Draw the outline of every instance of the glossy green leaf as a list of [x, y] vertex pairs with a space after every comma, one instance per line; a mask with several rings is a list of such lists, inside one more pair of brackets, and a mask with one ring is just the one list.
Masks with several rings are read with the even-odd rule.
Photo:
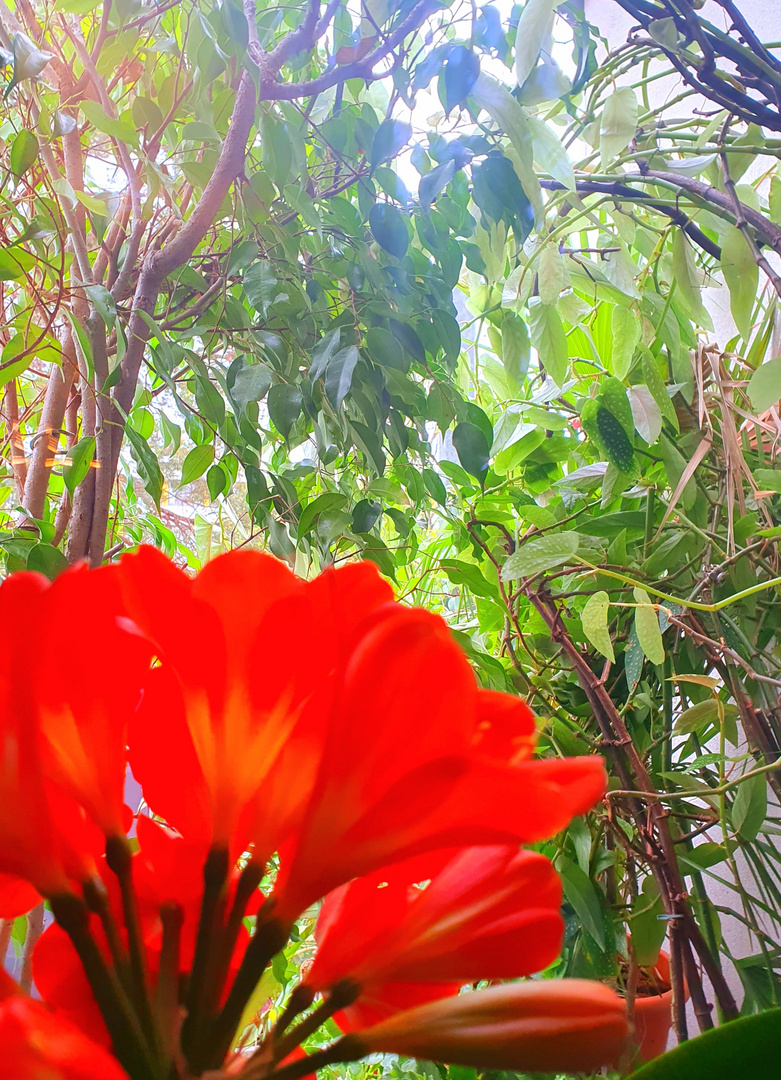
[[638, 105], [634, 90], [629, 87], [622, 87], [609, 94], [605, 101], [600, 122], [600, 147], [603, 163], [606, 163], [619, 155], [627, 146], [634, 136], [637, 127]]
[[214, 448], [212, 444], [207, 443], [196, 446], [188, 452], [183, 462], [179, 488], [183, 487], [200, 478], [214, 461]]
[[639, 384], [628, 389], [627, 393], [631, 408], [636, 431], [649, 446], [654, 444], [660, 435], [662, 427], [662, 412], [647, 385]]
[[731, 812], [732, 827], [745, 844], [755, 840], [766, 819], [767, 811], [767, 781], [765, 775], [757, 774], [742, 781], [737, 788], [732, 805]]
[[765, 361], [755, 371], [748, 382], [747, 391], [754, 411], [759, 414], [778, 404], [781, 399], [781, 355]]
[[69, 567], [68, 561], [63, 553], [56, 547], [49, 543], [39, 542], [31, 547], [27, 560], [27, 567], [29, 571], [40, 573], [52, 580]]
[[639, 644], [644, 654], [650, 662], [656, 665], [663, 665], [665, 655], [658, 615], [647, 592], [643, 588], [634, 587], [633, 592], [635, 601], [638, 605], [635, 612], [635, 628]]
[[463, 103], [469, 95], [480, 73], [480, 63], [478, 55], [471, 49], [463, 45], [454, 45], [450, 50], [444, 65], [442, 79], [444, 86], [444, 96], [442, 103], [445, 109], [446, 117], [457, 106]]
[[146, 440], [134, 430], [131, 424], [126, 424], [124, 431], [129, 444], [132, 457], [135, 461], [145, 488], [159, 509], [161, 497], [165, 481], [158, 459]]
[[87, 121], [99, 131], [119, 141], [134, 147], [138, 145], [138, 133], [134, 127], [123, 119], [119, 119], [109, 116], [99, 102], [90, 100], [83, 100], [78, 104]]
[[580, 538], [577, 533], [570, 531], [549, 533], [527, 540], [512, 554], [507, 558], [502, 569], [502, 579], [506, 581], [532, 576], [554, 568], [571, 561], [576, 554], [580, 545]]
[[529, 303], [529, 329], [532, 344], [537, 351], [541, 363], [545, 370], [558, 387], [563, 386], [567, 376], [569, 364], [566, 334], [557, 308], [543, 303], [540, 299], [535, 297]]
[[11, 144], [9, 159], [11, 170], [15, 177], [19, 178], [29, 169], [38, 156], [39, 144], [37, 136], [30, 130], [22, 129], [14, 138]]
[[583, 631], [589, 641], [601, 654], [614, 663], [615, 655], [612, 642], [608, 628], [609, 606], [609, 595], [604, 591], [599, 591], [589, 597], [581, 615]]
[[667, 921], [657, 882], [652, 874], [648, 874], [643, 880], [642, 887], [634, 903], [629, 922], [631, 937], [637, 963], [642, 967], [652, 967], [656, 964], [667, 933]]
[[379, 126], [374, 136], [369, 157], [371, 165], [375, 168], [395, 158], [403, 147], [409, 142], [412, 134], [411, 124], [394, 119], [386, 119]]
[[269, 414], [274, 425], [285, 440], [287, 440], [293, 425], [300, 415], [303, 403], [302, 393], [295, 385], [281, 383], [272, 386], [268, 393], [267, 399]]
[[357, 346], [350, 346], [340, 350], [330, 359], [325, 374], [325, 392], [335, 409], [339, 408], [350, 389], [359, 355]]
[[600, 949], [604, 951], [606, 944], [603, 915], [599, 898], [595, 886], [589, 877], [578, 864], [564, 857], [560, 857], [556, 862], [556, 867], [561, 877], [565, 896], [574, 909], [582, 926], [594, 940]]
[[262, 363], [245, 363], [236, 374], [231, 391], [231, 395], [238, 408], [244, 410], [250, 401], [260, 401], [265, 397], [272, 383], [272, 374], [268, 366]]
[[468, 422], [460, 422], [453, 431], [453, 444], [456, 450], [462, 467], [471, 475], [483, 483], [488, 471], [490, 456], [490, 445], [485, 432], [475, 424]]
[[637, 311], [633, 307], [622, 305], [617, 305], [612, 308], [611, 319], [612, 351], [611, 364], [613, 373], [619, 380], [623, 381], [630, 371], [635, 351], [640, 339], [641, 327]]
[[95, 454], [96, 440], [94, 436], [84, 436], [67, 451], [68, 464], [63, 468], [63, 480], [68, 491], [72, 494], [87, 474], [92, 464]]
[[745, 1016], [701, 1034], [687, 1041], [631, 1074], [628, 1080], [733, 1080], [737, 1077], [745, 1077], [749, 1080], [768, 1080], [775, 1074], [781, 1055], [781, 1009], [775, 1008], [758, 1015]]
[[388, 203], [376, 203], [372, 208], [369, 215], [369, 226], [376, 241], [384, 250], [398, 258], [402, 258], [406, 252], [409, 245], [409, 236], [405, 217], [400, 210]]
[[737, 226], [728, 226], [722, 239], [721, 252], [721, 269], [730, 294], [730, 311], [737, 327], [743, 338], [747, 340], [750, 333], [751, 320], [757, 293], [759, 271], [747, 241]]
[[522, 87], [536, 66], [541, 51], [545, 45], [551, 29], [555, 9], [558, 5], [559, 0], [527, 0], [519, 18], [515, 42], [515, 74], [517, 85]]

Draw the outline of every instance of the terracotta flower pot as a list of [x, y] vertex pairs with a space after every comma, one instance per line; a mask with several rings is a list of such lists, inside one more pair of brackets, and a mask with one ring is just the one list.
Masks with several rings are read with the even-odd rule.
[[[647, 1062], [660, 1055], [665, 1051], [671, 1026], [672, 991], [670, 987], [670, 962], [668, 952], [662, 951], [651, 973], [651, 978], [640, 988], [634, 1002], [634, 1040], [637, 1047], [637, 1059], [641, 1062]], [[654, 982], [661, 988], [668, 987], [660, 993], [649, 993]], [[685, 994], [688, 999], [688, 991], [685, 987]]]

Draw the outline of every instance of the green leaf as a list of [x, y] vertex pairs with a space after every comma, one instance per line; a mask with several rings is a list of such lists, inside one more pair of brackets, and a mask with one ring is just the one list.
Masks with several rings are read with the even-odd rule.
[[[616, 416], [596, 399], [589, 398], [584, 403], [581, 410], [581, 422], [583, 429], [596, 446], [599, 451], [606, 456], [614, 468], [630, 476], [637, 476], [637, 467], [632, 443], [627, 434], [624, 426]], [[627, 399], [627, 407], [632, 415]]]
[[409, 245], [409, 236], [406, 217], [399, 209], [387, 203], [376, 203], [372, 208], [369, 214], [369, 226], [376, 241], [384, 250], [398, 258], [402, 258], [405, 254]]
[[325, 374], [325, 390], [328, 398], [336, 410], [340, 407], [351, 386], [354, 372], [359, 356], [357, 346], [349, 346], [338, 351], [329, 361]]
[[263, 169], [277, 187], [281, 191], [289, 180], [293, 169], [293, 145], [286, 125], [267, 112], [263, 112], [260, 119], [260, 129]]
[[293, 425], [300, 415], [303, 403], [302, 391], [297, 387], [289, 384], [280, 383], [271, 387], [268, 393], [267, 403], [270, 417], [272, 422], [283, 438], [287, 440]]
[[612, 92], [606, 99], [600, 122], [600, 148], [603, 164], [612, 160], [622, 152], [634, 137], [637, 126], [638, 104], [634, 90], [629, 87], [623, 87]]
[[768, 1080], [777, 1073], [778, 1063], [781, 1058], [781, 1009], [774, 1008], [757, 1015], [745, 1016], [713, 1029], [683, 1043], [632, 1073], [628, 1080], [733, 1080], [737, 1077], [744, 1077], [748, 1080]]
[[482, 212], [495, 222], [503, 221], [512, 227], [518, 241], [522, 243], [528, 236], [534, 224], [535, 214], [527, 193], [517, 171], [510, 159], [497, 151], [492, 151], [481, 163], [472, 165], [473, 199]]
[[179, 489], [200, 478], [214, 461], [214, 446], [209, 443], [195, 446], [186, 456], [183, 462]]
[[418, 191], [421, 207], [428, 208], [436, 197], [444, 190], [455, 174], [456, 170], [455, 160], [450, 159], [437, 166], [421, 178]]
[[712, 329], [712, 321], [702, 302], [700, 289], [701, 275], [696, 266], [691, 245], [683, 229], [677, 226], [673, 231], [672, 250], [673, 273], [676, 285], [690, 315], [704, 329]]
[[635, 587], [633, 591], [634, 597], [638, 605], [636, 609], [634, 623], [639, 644], [644, 654], [650, 662], [656, 665], [664, 664], [665, 653], [657, 613], [647, 592], [643, 588]]
[[615, 655], [608, 628], [609, 596], [606, 591], [599, 591], [589, 598], [582, 612], [581, 619], [584, 633], [593, 646], [604, 656], [613, 663], [615, 662]]
[[444, 484], [440, 477], [433, 469], [428, 468], [423, 470], [422, 475], [425, 488], [430, 497], [436, 502], [443, 506], [447, 503], [447, 492]]
[[103, 320], [107, 327], [112, 328], [116, 320], [117, 310], [114, 298], [110, 292], [102, 285], [98, 284], [88, 285], [84, 287], [95, 309]]
[[538, 293], [543, 305], [555, 306], [566, 283], [566, 276], [564, 258], [558, 249], [556, 241], [544, 244], [538, 263]]
[[19, 179], [30, 167], [36, 159], [39, 149], [39, 143], [35, 133], [23, 128], [15, 137], [10, 148], [9, 160], [12, 173]]
[[612, 347], [612, 368], [614, 376], [621, 381], [625, 379], [632, 365], [635, 350], [640, 339], [641, 329], [641, 321], [637, 311], [634, 307], [617, 305], [612, 308], [611, 321]]
[[48, 543], [39, 542], [31, 547], [27, 559], [27, 570], [40, 573], [53, 580], [60, 573], [68, 568], [70, 564], [63, 553], [59, 549]]
[[371, 327], [366, 334], [366, 350], [373, 361], [383, 366], [394, 368], [401, 371], [407, 371], [408, 364], [403, 351], [402, 346], [397, 337], [388, 330], [382, 327]]
[[722, 240], [721, 269], [730, 293], [730, 309], [736, 326], [744, 339], [748, 340], [750, 333], [752, 315], [757, 294], [759, 270], [747, 241], [737, 226], [728, 226]]
[[[0, 365], [0, 386], [4, 385], [17, 377], [27, 370], [35, 357], [32, 351], [26, 352], [26, 344], [25, 337], [21, 334], [15, 334], [5, 346], [2, 353], [2, 361]], [[20, 355], [20, 360], [15, 358]]]
[[301, 514], [298, 523], [296, 536], [299, 540], [304, 538], [314, 526], [319, 516], [327, 512], [344, 508], [347, 504], [347, 497], [339, 492], [325, 492], [308, 503]]
[[469, 95], [480, 73], [480, 62], [477, 54], [471, 49], [464, 45], [451, 46], [444, 66], [442, 80], [444, 91], [442, 103], [447, 117], [454, 107], [463, 103]]
[[403, 147], [408, 143], [412, 133], [412, 126], [408, 123], [393, 119], [386, 119], [378, 127], [373, 139], [369, 156], [370, 164], [375, 168], [395, 158]]
[[569, 190], [575, 191], [575, 180], [573, 167], [560, 137], [539, 117], [528, 115], [526, 119], [532, 140], [534, 160], [542, 170], [561, 183]]
[[654, 444], [660, 435], [662, 427], [662, 416], [659, 407], [649, 389], [646, 385], [640, 384], [629, 388], [627, 392], [633, 416], [635, 428], [638, 433], [649, 446]]
[[156, 456], [145, 439], [133, 429], [132, 425], [128, 423], [123, 430], [130, 446], [131, 454], [135, 461], [145, 488], [159, 510], [161, 497], [164, 485], [164, 478]]
[[356, 533], [368, 533], [374, 526], [380, 518], [382, 511], [381, 503], [377, 501], [366, 499], [362, 499], [357, 503], [353, 509], [351, 526], [352, 531]]
[[85, 436], [67, 451], [67, 457], [70, 463], [63, 468], [63, 480], [68, 491], [72, 494], [87, 474], [94, 458], [96, 443], [95, 436]]
[[529, 327], [531, 342], [538, 353], [540, 361], [548, 375], [558, 387], [562, 387], [566, 379], [569, 365], [566, 335], [557, 308], [543, 303], [537, 296], [529, 300]]
[[731, 820], [733, 828], [743, 842], [749, 843], [755, 840], [765, 820], [767, 813], [767, 783], [765, 775], [757, 774], [741, 782], [737, 788], [731, 811]]
[[629, 923], [637, 963], [644, 967], [652, 967], [656, 964], [667, 933], [667, 921], [664, 917], [664, 908], [655, 878], [650, 873], [643, 881], [642, 888], [635, 901]]
[[24, 80], [36, 78], [52, 58], [53, 54], [40, 50], [32, 39], [22, 32], [16, 32], [13, 37], [13, 75], [5, 89], [3, 96], [4, 101], [8, 97], [14, 87]]
[[476, 104], [486, 111], [496, 123], [502, 132], [507, 135], [520, 158], [530, 163], [532, 159], [532, 131], [526, 111], [505, 86], [493, 77], [482, 72], [476, 82], [471, 95]]
[[561, 876], [565, 897], [574, 909], [582, 926], [597, 944], [603, 952], [606, 944], [603, 915], [599, 897], [590, 878], [576, 862], [564, 857], [559, 857], [556, 862], [556, 868]]
[[501, 331], [501, 357], [503, 365], [512, 389], [519, 392], [527, 374], [530, 358], [530, 340], [527, 326], [523, 319], [511, 310], [506, 309], [502, 312]]
[[131, 123], [108, 116], [102, 106], [97, 101], [83, 100], [79, 104], [80, 109], [89, 123], [102, 132], [117, 140], [133, 147], [138, 147], [138, 133]]
[[539, 56], [549, 34], [553, 19], [554, 11], [560, 0], [528, 0], [523, 9], [518, 24], [515, 42], [515, 72], [517, 85], [522, 86], [537, 65]]
[[462, 466], [467, 473], [479, 480], [483, 484], [488, 471], [490, 456], [490, 446], [484, 430], [474, 424], [466, 421], [458, 424], [453, 432], [452, 440]]
[[634, 690], [641, 677], [644, 660], [644, 655], [638, 639], [635, 620], [633, 621], [630, 630], [627, 645], [624, 651], [625, 674], [627, 686], [630, 692]]
[[339, 349], [341, 331], [338, 326], [322, 336], [311, 351], [311, 363], [308, 373], [309, 378], [313, 383], [322, 377], [331, 359]]
[[571, 561], [578, 550], [580, 538], [577, 533], [569, 531], [548, 534], [527, 540], [519, 549], [508, 557], [502, 569], [502, 579], [506, 581], [535, 575]]
[[753, 472], [753, 477], [759, 489], [781, 493], [781, 469], [755, 469]]
[[694, 732], [699, 734], [703, 732], [706, 726], [719, 718], [720, 712], [720, 703], [716, 698], [712, 697], [696, 703], [683, 711], [677, 718], [674, 726], [676, 733], [687, 734]]
[[25, 276], [25, 271], [19, 261], [15, 258], [15, 253], [6, 249], [0, 249], [0, 281], [9, 281], [21, 278]]
[[781, 399], [781, 355], [763, 362], [755, 371], [748, 382], [747, 392], [755, 412], [759, 414], [778, 404]]
[[246, 357], [243, 365], [236, 374], [230, 393], [233, 400], [240, 411], [244, 411], [249, 401], [260, 401], [265, 397], [272, 383], [272, 373], [268, 366], [262, 363], [248, 363]]
[[644, 381], [657, 404], [663, 417], [678, 431], [679, 425], [675, 408], [668, 393], [667, 388], [658, 371], [654, 357], [649, 350], [643, 350], [642, 357], [642, 368]]

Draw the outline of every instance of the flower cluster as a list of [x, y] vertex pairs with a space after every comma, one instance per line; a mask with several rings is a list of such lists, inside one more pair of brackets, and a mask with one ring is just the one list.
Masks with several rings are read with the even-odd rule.
[[[45, 1007], [0, 984], [0, 1041], [19, 1078], [167, 1080], [223, 1068], [246, 1079], [294, 1080], [328, 1064], [383, 1051], [493, 1068], [593, 1069], [620, 1056], [627, 1030], [620, 1000], [599, 985], [565, 980], [531, 980], [460, 993], [465, 984], [530, 976], [555, 960], [562, 941], [559, 879], [547, 859], [520, 847], [550, 836], [600, 799], [606, 781], [600, 759], [532, 760], [535, 720], [520, 698], [481, 689], [443, 620], [428, 612], [400, 605], [370, 563], [345, 565], [305, 583], [268, 555], [242, 550], [218, 557], [192, 579], [152, 548], [143, 548], [100, 570], [74, 568], [51, 583], [29, 572], [12, 575], [0, 592], [0, 917], [19, 915], [45, 896], [56, 919], [36, 946], [32, 970]], [[320, 900], [316, 955], [276, 1025], [252, 1055], [230, 1055], [244, 1011], [269, 962], [286, 944], [298, 917]], [[346, 1034], [308, 1057], [299, 1050], [303, 1040], [331, 1015]], [[123, 797], [128, 768], [142, 787], [145, 811], [134, 816]], [[272, 887], [259, 888], [273, 863]]]

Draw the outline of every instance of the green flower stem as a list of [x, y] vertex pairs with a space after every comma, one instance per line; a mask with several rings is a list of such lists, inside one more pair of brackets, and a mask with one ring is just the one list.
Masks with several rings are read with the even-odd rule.
[[274, 917], [275, 903], [271, 898], [265, 902], [258, 915], [255, 932], [249, 943], [225, 1004], [211, 1028], [209, 1035], [208, 1059], [200, 1064], [206, 1068], [219, 1068], [228, 1050], [247, 1003], [269, 962], [285, 945], [289, 937], [290, 924]]
[[124, 836], [106, 838], [106, 862], [117, 877], [121, 893], [125, 926], [127, 935], [133, 998], [139, 1019], [150, 1044], [159, 1058], [162, 1051], [160, 1034], [156, 1024], [151, 1002], [151, 988], [137, 898], [133, 882], [132, 852]]
[[57, 922], [67, 933], [77, 952], [110, 1035], [115, 1055], [132, 1080], [160, 1080], [150, 1049], [132, 1006], [115, 973], [107, 965], [89, 928], [89, 914], [86, 905], [74, 895], [66, 894], [50, 898], [51, 910]]
[[172, 902], [161, 905], [160, 914], [163, 929], [159, 971], [155, 996], [155, 1011], [163, 1045], [163, 1052], [167, 1064], [174, 1061], [178, 1050], [180, 1025], [179, 982], [180, 984], [180, 942], [183, 919], [183, 911], [179, 904]]
[[299, 984], [293, 989], [287, 1004], [272, 1033], [272, 1039], [279, 1040], [294, 1019], [311, 1005], [314, 999], [315, 991], [305, 984]]
[[358, 1035], [352, 1034], [343, 1037], [336, 1042], [327, 1047], [268, 1074], [264, 1074], [265, 1063], [253, 1066], [251, 1060], [247, 1067], [238, 1074], [241, 1080], [258, 1080], [262, 1077], [266, 1080], [296, 1080], [313, 1073], [326, 1066], [358, 1060], [369, 1052], [367, 1047], [363, 1044]]
[[102, 882], [96, 879], [83, 883], [83, 890], [85, 902], [89, 910], [99, 916], [107, 940], [113, 964], [119, 978], [126, 990], [130, 993], [131, 987], [130, 967], [128, 953], [122, 938], [119, 926], [110, 905], [108, 897]]
[[265, 871], [265, 864], [250, 861], [241, 873], [227, 921], [214, 927], [214, 935], [207, 956], [200, 1001], [202, 1021], [197, 1029], [193, 1031], [189, 1054], [193, 1060], [199, 1060], [206, 1051], [209, 1041], [210, 1027], [218, 1010], [248, 903], [257, 889]]
[[216, 947], [224, 924], [229, 868], [229, 856], [226, 848], [214, 848], [207, 855], [203, 870], [204, 886], [194, 957], [185, 1005], [186, 1015], [182, 1029], [182, 1048], [189, 1061], [197, 1042], [202, 1038], [202, 1028], [208, 1014], [206, 1006], [209, 994], [208, 977], [212, 952]]
[[339, 1010], [352, 1004], [360, 994], [360, 985], [348, 978], [334, 985], [328, 997], [314, 1010], [284, 1036], [276, 1042], [273, 1048], [273, 1063], [284, 1059], [310, 1035]]

